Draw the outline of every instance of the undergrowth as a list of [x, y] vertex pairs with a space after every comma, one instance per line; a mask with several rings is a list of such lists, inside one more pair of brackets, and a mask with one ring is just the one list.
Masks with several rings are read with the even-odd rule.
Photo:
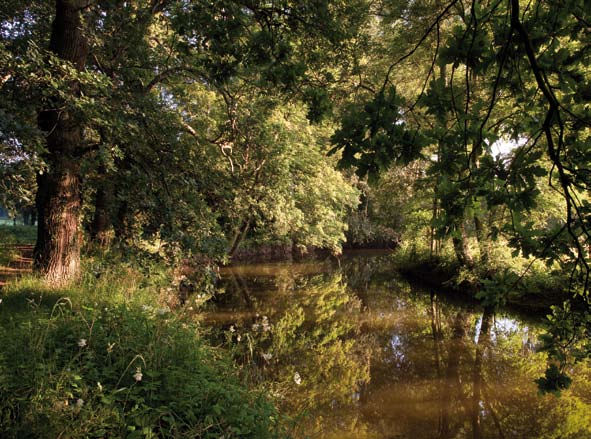
[[189, 313], [170, 310], [162, 299], [161, 291], [167, 276], [152, 266], [148, 275], [127, 263], [109, 267], [93, 259], [86, 267], [85, 274], [79, 282], [67, 288], [51, 289], [31, 277], [5, 287], [0, 293], [0, 428], [3, 438], [120, 438], [223, 438], [265, 438], [282, 436], [276, 410], [263, 394], [246, 388], [224, 352], [209, 346], [203, 339], [199, 325]]

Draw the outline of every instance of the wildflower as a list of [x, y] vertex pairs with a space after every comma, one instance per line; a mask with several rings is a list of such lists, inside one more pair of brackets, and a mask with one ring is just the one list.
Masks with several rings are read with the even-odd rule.
[[3, 299], [0, 299], [0, 305], [2, 303]]
[[97, 382], [97, 386], [100, 392], [104, 391], [103, 390], [103, 387], [101, 383], [99, 382]]
[[240, 342], [241, 340], [241, 336], [239, 333], [237, 336], [237, 342]]
[[87, 344], [87, 340], [82, 338], [83, 339], [80, 339], [77, 343], [80, 348], [82, 348], [86, 346]]
[[262, 356], [265, 361], [269, 361], [272, 357], [272, 354], [270, 353], [263, 353]]
[[254, 323], [252, 326], [252, 330], [255, 331], [257, 331], [259, 329], [260, 325], [258, 323]]
[[82, 398], [78, 398], [76, 402], [76, 404], [77, 408], [81, 408], [84, 404], [85, 402]]
[[302, 379], [299, 373], [297, 372], [295, 372], [294, 377], [294, 382], [298, 385], [300, 385], [302, 383]]
[[136, 381], [137, 382], [141, 381], [143, 377], [143, 375], [141, 371], [141, 367], [137, 367], [136, 370], [135, 374], [133, 376]]
[[230, 332], [233, 333], [235, 332], [235, 328], [234, 325], [231, 325], [229, 329]]

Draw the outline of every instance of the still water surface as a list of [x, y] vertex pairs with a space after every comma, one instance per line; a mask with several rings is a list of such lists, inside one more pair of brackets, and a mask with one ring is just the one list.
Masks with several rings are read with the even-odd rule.
[[230, 346], [240, 363], [249, 365], [250, 380], [267, 387], [282, 409], [295, 419], [292, 434], [297, 437], [334, 438], [577, 438], [591, 438], [591, 375], [588, 365], [578, 365], [570, 371], [575, 379], [574, 385], [559, 398], [553, 395], [539, 396], [534, 380], [543, 375], [546, 365], [545, 354], [536, 350], [544, 318], [519, 316], [506, 312], [490, 315], [473, 302], [449, 299], [439, 292], [413, 285], [398, 275], [388, 253], [349, 253], [337, 261], [333, 260], [293, 263], [247, 264], [224, 268], [217, 303], [205, 316], [206, 323], [222, 329], [221, 341]]

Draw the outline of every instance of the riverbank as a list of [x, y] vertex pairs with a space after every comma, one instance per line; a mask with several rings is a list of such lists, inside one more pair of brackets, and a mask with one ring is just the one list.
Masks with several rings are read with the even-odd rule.
[[205, 331], [189, 307], [174, 309], [169, 306], [170, 278], [164, 268], [155, 266], [143, 270], [134, 264], [123, 261], [116, 265], [103, 266], [104, 260], [86, 260], [82, 278], [67, 287], [49, 289], [41, 281], [28, 277], [12, 281], [0, 291], [0, 343], [3, 347], [0, 356], [0, 430], [3, 438], [89, 437], [166, 438], [186, 437], [217, 438], [221, 437], [276, 438], [284, 436], [277, 411], [264, 392], [244, 384], [232, 361], [224, 350], [212, 347], [204, 336]]
[[443, 292], [447, 295], [464, 298], [470, 298], [481, 303], [495, 307], [506, 307], [518, 311], [546, 315], [552, 306], [561, 304], [571, 297], [564, 288], [568, 284], [568, 280], [556, 272], [548, 270], [544, 272], [530, 266], [522, 267], [521, 262], [512, 267], [499, 265], [483, 267], [476, 266], [471, 269], [462, 268], [454, 261], [447, 258], [431, 258], [425, 255], [416, 255], [398, 254], [394, 254], [397, 270], [407, 278], [417, 284]]
[[[409, 254], [400, 249], [386, 247], [376, 248], [372, 246], [346, 246], [343, 250], [343, 255], [365, 254], [370, 255], [391, 255], [393, 261], [392, 268], [416, 284], [442, 292], [449, 296], [465, 299], [471, 299], [478, 303], [495, 306], [507, 306], [515, 310], [545, 315], [552, 305], [559, 305], [571, 296], [563, 289], [567, 282], [563, 276], [549, 270], [544, 271], [537, 267], [524, 265], [522, 260], [510, 267], [505, 261], [485, 267], [477, 266], [470, 270], [460, 267], [453, 258], [433, 257], [422, 254]], [[237, 253], [232, 259], [231, 265], [237, 264], [261, 262], [288, 262], [309, 259], [323, 260], [332, 256], [330, 252], [310, 248], [305, 254], [294, 252], [291, 245], [266, 245], [247, 247]]]

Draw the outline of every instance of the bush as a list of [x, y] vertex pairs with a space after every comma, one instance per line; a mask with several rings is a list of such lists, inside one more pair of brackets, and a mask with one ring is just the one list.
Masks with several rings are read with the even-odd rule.
[[249, 391], [240, 381], [230, 361], [217, 350], [207, 346], [199, 335], [199, 327], [186, 315], [173, 313], [154, 304], [142, 305], [130, 301], [110, 300], [109, 295], [92, 304], [81, 291], [69, 290], [52, 291], [44, 289], [40, 283], [25, 280], [4, 291], [0, 308], [0, 428], [6, 438], [86, 437], [90, 438], [143, 437], [257, 438], [276, 437], [280, 435], [275, 408], [259, 393]]

